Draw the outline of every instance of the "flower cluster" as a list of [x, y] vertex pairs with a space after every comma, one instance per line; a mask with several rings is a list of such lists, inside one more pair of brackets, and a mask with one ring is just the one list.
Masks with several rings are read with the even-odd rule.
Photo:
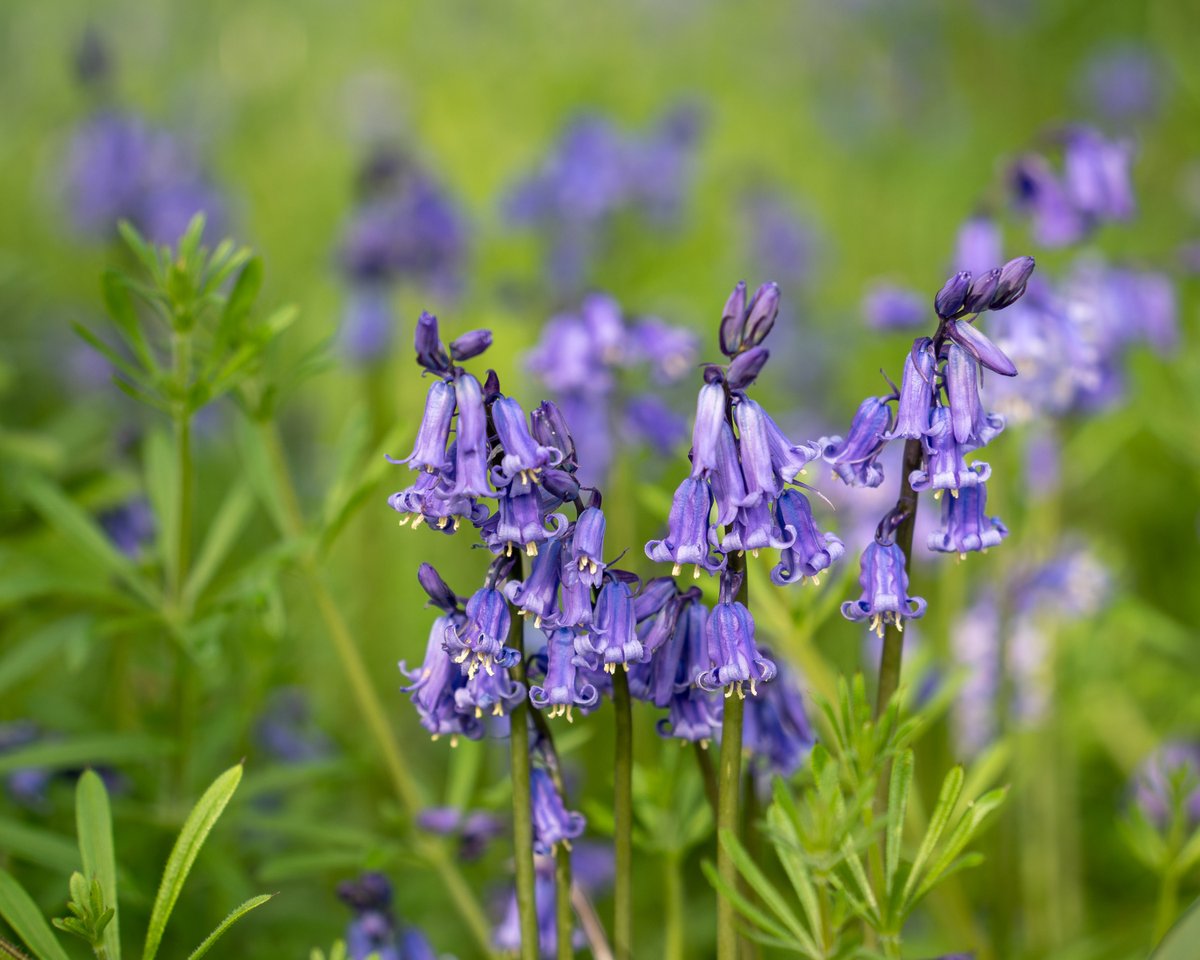
[[1057, 166], [1046, 155], [1031, 153], [1019, 157], [1009, 170], [1009, 185], [1015, 209], [1030, 218], [1036, 240], [1045, 246], [1056, 247], [1074, 244], [1106, 222], [1126, 220], [1133, 215], [1134, 207], [1131, 179], [1132, 145], [1124, 140], [1109, 140], [1093, 128], [1077, 126], [1062, 131], [1055, 139], [1062, 159]]
[[[964, 555], [996, 545], [1008, 534], [1002, 522], [985, 514], [989, 464], [965, 460], [966, 455], [985, 446], [1004, 429], [1004, 418], [984, 409], [979, 391], [984, 369], [1009, 378], [1018, 373], [1012, 361], [973, 324], [981, 313], [1006, 309], [1023, 296], [1035, 262], [1026, 256], [978, 274], [962, 271], [952, 276], [935, 297], [934, 307], [940, 321], [934, 337], [917, 337], [906, 359], [901, 384], [888, 395], [866, 398], [859, 408], [845, 437], [823, 438], [821, 454], [837, 476], [851, 486], [878, 487], [885, 477], [878, 458], [889, 441], [904, 437], [917, 457], [905, 457], [903, 484], [915, 492], [931, 490], [935, 499], [942, 499], [941, 528], [928, 537], [928, 549]], [[913, 508], [899, 505], [884, 518], [861, 558], [861, 599], [843, 604], [842, 614], [852, 621], [866, 621], [879, 634], [890, 623], [902, 629], [903, 619], [923, 616], [925, 600], [909, 596], [905, 554], [894, 534]]]
[[362, 197], [344, 230], [339, 253], [340, 268], [349, 286], [349, 299], [341, 330], [341, 340], [348, 357], [357, 362], [369, 362], [385, 354], [391, 343], [394, 320], [389, 302], [395, 285], [408, 281], [441, 296], [453, 296], [460, 289], [467, 231], [462, 213], [442, 186], [430, 175], [393, 151], [380, 149], [368, 159], [360, 178]]
[[354, 918], [347, 928], [345, 939], [347, 957], [351, 960], [435, 960], [436, 954], [423, 933], [416, 927], [398, 925], [391, 910], [392, 886], [386, 877], [379, 873], [369, 872], [361, 875], [357, 880], [344, 882], [338, 886], [338, 895], [354, 913]]
[[[653, 318], [632, 321], [623, 315], [618, 302], [603, 294], [591, 294], [584, 297], [576, 310], [555, 315], [544, 329], [541, 340], [527, 358], [528, 369], [547, 387], [575, 431], [582, 479], [591, 484], [602, 483], [614, 456], [615, 437], [635, 438], [662, 454], [671, 453], [686, 434], [686, 422], [655, 391], [643, 389], [631, 392], [623, 387], [631, 380], [663, 388], [679, 380], [696, 363], [697, 339], [691, 332]], [[636, 378], [628, 376], [636, 368], [639, 372]]]
[[694, 108], [682, 107], [668, 114], [655, 129], [640, 137], [624, 133], [602, 116], [582, 116], [571, 122], [538, 169], [518, 182], [511, 190], [505, 204], [507, 217], [514, 225], [536, 227], [546, 235], [550, 279], [561, 291], [577, 291], [587, 281], [590, 267], [618, 216], [633, 212], [654, 223], [669, 223], [677, 214], [690, 179], [699, 126]]

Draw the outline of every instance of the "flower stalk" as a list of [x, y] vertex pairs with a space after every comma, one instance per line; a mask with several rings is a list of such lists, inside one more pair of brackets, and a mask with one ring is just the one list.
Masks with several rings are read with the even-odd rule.
[[617, 960], [629, 960], [632, 956], [632, 866], [633, 862], [632, 847], [633, 812], [632, 805], [632, 715], [628, 676], [625, 669], [618, 668], [613, 674], [613, 700], [616, 738], [614, 768], [614, 835], [615, 857], [614, 906], [614, 949]]
[[[718, 773], [717, 835], [721, 836], [727, 831], [740, 840], [740, 798], [744, 705], [744, 698], [731, 687], [725, 695]], [[737, 960], [739, 953], [739, 938], [736, 927], [736, 914], [730, 899], [717, 897], [717, 960]], [[722, 881], [735, 890], [739, 884], [738, 871], [724, 843], [717, 843], [717, 871]], [[736, 600], [748, 608], [748, 584], [745, 575], [745, 554], [732, 553], [728, 558], [731, 575], [742, 574]]]

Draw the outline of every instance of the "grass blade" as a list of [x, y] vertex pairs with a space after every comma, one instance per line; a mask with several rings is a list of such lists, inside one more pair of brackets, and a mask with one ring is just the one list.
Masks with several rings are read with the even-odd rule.
[[786, 927], [792, 938], [806, 949], [816, 952], [816, 945], [812, 937], [800, 920], [790, 908], [783, 896], [762, 872], [734, 834], [724, 829], [720, 834], [720, 840], [740, 874], [749, 886]]
[[76, 794], [76, 816], [79, 847], [84, 876], [99, 882], [106, 906], [114, 911], [113, 917], [104, 929], [103, 940], [109, 960], [120, 960], [119, 913], [117, 894], [117, 879], [110, 804], [108, 794], [102, 779], [94, 770], [88, 769], [79, 779]]
[[114, 763], [143, 761], [157, 757], [169, 752], [169, 744], [165, 741], [139, 734], [99, 734], [58, 741], [38, 742], [0, 755], [0, 776], [19, 770], [33, 768], [78, 768], [102, 762]]
[[238, 920], [254, 909], [268, 902], [275, 894], [268, 894], [254, 897], [246, 901], [234, 909], [190, 955], [188, 960], [196, 960], [205, 955], [222, 935]]
[[188, 875], [207, 837], [237, 788], [243, 772], [240, 764], [220, 775], [196, 804], [184, 824], [168, 859], [151, 914], [142, 960], [154, 960], [161, 942], [168, 921]]
[[68, 956], [56, 939], [49, 925], [36, 904], [16, 879], [4, 870], [0, 870], [0, 914], [26, 945], [41, 960], [69, 960]]

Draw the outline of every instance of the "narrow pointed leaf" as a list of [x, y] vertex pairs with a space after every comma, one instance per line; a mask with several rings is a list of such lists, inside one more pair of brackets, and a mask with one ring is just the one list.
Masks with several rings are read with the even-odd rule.
[[912, 750], [905, 750], [894, 763], [889, 788], [885, 848], [885, 894], [889, 902], [891, 901], [895, 879], [900, 860], [903, 829], [914, 768], [914, 756]]
[[56, 939], [50, 926], [36, 904], [15, 878], [0, 868], [0, 915], [40, 960], [69, 960], [68, 955]]
[[113, 838], [111, 811], [108, 794], [102, 779], [94, 770], [89, 769], [80, 777], [76, 792], [76, 817], [79, 846], [84, 875], [98, 882], [104, 905], [114, 911], [111, 920], [104, 929], [103, 941], [110, 960], [120, 960], [117, 877]]
[[142, 960], [154, 960], [159, 947], [168, 921], [188, 875], [207, 837], [237, 788], [242, 776], [242, 768], [240, 764], [220, 775], [200, 799], [185, 822], [168, 859], [151, 914]]
[[234, 909], [200, 945], [190, 955], [188, 960], [196, 960], [205, 955], [222, 935], [236, 922], [252, 910], [268, 902], [274, 895], [268, 894], [254, 897], [246, 901]]
[[763, 902], [779, 919], [798, 942], [806, 942], [815, 948], [810, 935], [777, 888], [771, 883], [733, 833], [723, 829], [720, 833], [720, 841], [744, 880]]
[[921, 879], [923, 867], [934, 851], [949, 822], [960, 796], [965, 775], [962, 766], [956, 766], [947, 774], [940, 792], [938, 801], [931, 816], [928, 828], [912, 864], [902, 895], [902, 901], [909, 902], [913, 891]]
[[[759, 929], [785, 943], [801, 945], [803, 941], [785, 927], [754, 904], [739, 891], [725, 883], [711, 863], [705, 861], [702, 865], [705, 876], [722, 897], [728, 900], [734, 908]], [[815, 943], [811, 949], [815, 952]]]
[[228, 555], [248, 521], [255, 503], [255, 497], [249, 486], [243, 481], [238, 481], [229, 491], [211, 524], [207, 535], [190, 573], [184, 592], [185, 601], [189, 606], [194, 604]]

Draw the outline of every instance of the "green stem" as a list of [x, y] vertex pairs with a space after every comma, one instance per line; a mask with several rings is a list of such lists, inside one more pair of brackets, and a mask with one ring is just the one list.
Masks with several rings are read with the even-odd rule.
[[693, 752], [702, 776], [706, 796], [715, 818], [719, 804], [719, 793], [716, 774], [713, 764], [711, 753], [706, 742], [695, 741], [693, 745]]
[[[731, 687], [725, 691], [722, 736], [718, 766], [718, 795], [717, 828], [718, 838], [727, 832], [735, 837], [740, 835], [740, 798], [744, 703], [743, 694]], [[736, 926], [736, 916], [732, 904], [727, 898], [717, 896], [717, 960], [738, 960], [740, 939]], [[739, 881], [737, 869], [724, 844], [717, 841], [717, 871], [722, 881], [731, 889], [738, 889]], [[748, 584], [744, 554], [735, 554], [729, 556], [729, 575], [742, 574], [737, 600], [748, 607]]]
[[[416, 781], [405, 760], [378, 695], [371, 682], [361, 655], [342, 613], [320, 574], [312, 547], [300, 559], [299, 568], [309, 595], [313, 598], [367, 728], [376, 742], [395, 792], [410, 820], [414, 821], [424, 806]], [[490, 924], [476, 896], [443, 846], [431, 838], [419, 836], [412, 840], [416, 851], [438, 875], [450, 898], [485, 956], [492, 953]], [[269, 461], [282, 514], [285, 536], [299, 540], [304, 538], [305, 522], [280, 438], [275, 426], [268, 422], [258, 422], [258, 434]]]
[[1161, 880], [1158, 897], [1153, 937], [1153, 946], [1157, 946], [1171, 928], [1176, 918], [1178, 911], [1178, 898], [1179, 874], [1172, 863], [1164, 872]]
[[665, 911], [664, 960], [683, 960], [685, 953], [684, 912], [685, 908], [683, 880], [679, 853], [672, 852], [664, 858], [664, 889]]
[[571, 852], [565, 843], [559, 845], [555, 852], [556, 908], [557, 960], [573, 960], [575, 953], [573, 942], [574, 913], [571, 896], [572, 877], [571, 864]]
[[616, 960], [630, 960], [632, 953], [633, 918], [632, 907], [632, 834], [633, 824], [632, 795], [632, 712], [627, 673], [621, 665], [613, 675], [613, 699], [615, 722], [614, 800], [615, 861], [613, 941]]
[[175, 703], [177, 748], [172, 765], [172, 795], [180, 799], [186, 792], [186, 772], [195, 720], [197, 693], [195, 687], [196, 680], [182, 636], [182, 627], [189, 618], [189, 611], [184, 610], [184, 589], [189, 573], [193, 519], [194, 479], [191, 420], [192, 413], [187, 398], [191, 384], [191, 339], [188, 333], [176, 332], [172, 336], [172, 369], [180, 396], [176, 399], [172, 413], [175, 468], [172, 550], [167, 562], [169, 617], [175, 626], [173, 698]]
[[[514, 867], [521, 941], [520, 956], [524, 960], [539, 960], [539, 945], [536, 895], [536, 879], [533, 854], [530, 742], [527, 716], [529, 709], [528, 702], [524, 700], [512, 709], [510, 725], [510, 743], [512, 790]], [[520, 656], [513, 672], [515, 679], [524, 684], [525, 678], [523, 635], [524, 620], [510, 603], [509, 646], [519, 651]], [[511, 576], [519, 580], [523, 574], [519, 554]]]

